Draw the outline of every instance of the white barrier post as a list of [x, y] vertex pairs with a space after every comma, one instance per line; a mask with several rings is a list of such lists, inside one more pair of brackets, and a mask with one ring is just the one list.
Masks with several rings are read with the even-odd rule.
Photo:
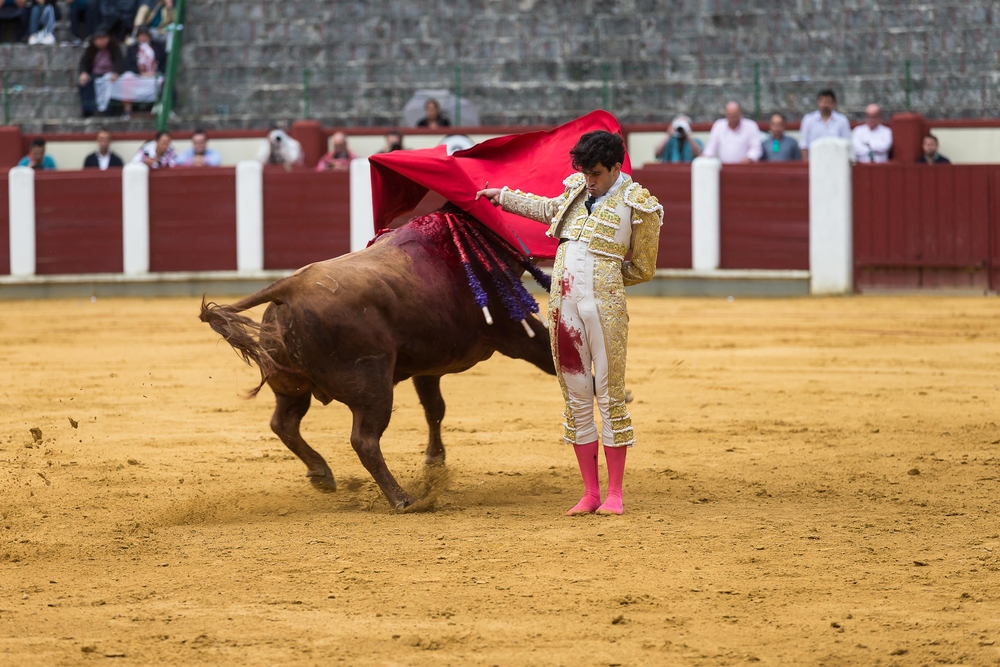
[[149, 196], [149, 168], [144, 164], [130, 164], [125, 165], [122, 174], [123, 235], [123, 273], [128, 274], [139, 274], [148, 273], [150, 268]]
[[852, 207], [851, 144], [847, 139], [823, 138], [809, 145], [809, 237], [810, 287], [812, 294], [843, 294], [853, 292], [853, 228]]
[[264, 270], [263, 203], [263, 165], [255, 160], [244, 160], [237, 164], [236, 173], [237, 268], [239, 272], [254, 272]]
[[350, 248], [352, 252], [364, 249], [374, 235], [374, 222], [370, 163], [367, 158], [356, 158], [350, 162]]
[[9, 172], [8, 183], [9, 205], [9, 238], [10, 272], [11, 276], [33, 276], [36, 271], [35, 197], [34, 192], [34, 170], [29, 167], [14, 167]]
[[718, 269], [720, 264], [720, 182], [721, 160], [711, 157], [698, 157], [692, 162], [691, 183], [692, 252], [692, 268], [701, 271], [710, 271]]

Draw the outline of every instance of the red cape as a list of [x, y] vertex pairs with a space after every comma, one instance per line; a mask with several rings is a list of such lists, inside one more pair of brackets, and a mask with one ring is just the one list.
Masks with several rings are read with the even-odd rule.
[[[621, 134], [620, 124], [610, 113], [598, 110], [551, 130], [498, 137], [448, 156], [443, 145], [428, 149], [400, 151], [370, 156], [375, 230], [384, 229], [395, 218], [414, 209], [429, 190], [435, 191], [476, 218], [523, 254], [539, 258], [553, 258], [558, 242], [546, 236], [547, 226], [500, 210], [484, 198], [475, 201], [475, 195], [488, 181], [491, 187], [507, 187], [553, 198], [564, 192], [563, 179], [574, 171], [570, 163], [569, 151], [584, 133], [599, 129]], [[627, 151], [622, 171], [632, 173]]]

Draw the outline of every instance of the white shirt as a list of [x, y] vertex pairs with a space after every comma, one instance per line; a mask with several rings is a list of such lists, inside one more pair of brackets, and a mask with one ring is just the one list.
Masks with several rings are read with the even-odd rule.
[[852, 133], [852, 143], [856, 162], [863, 163], [884, 163], [888, 161], [888, 155], [893, 145], [892, 130], [881, 124], [872, 129], [866, 124], [855, 127]]
[[719, 119], [713, 124], [708, 141], [702, 155], [708, 157], [718, 157], [722, 163], [740, 163], [745, 157], [753, 161], [758, 161], [762, 154], [762, 148], [759, 129], [756, 123], [746, 118], [741, 118], [740, 123], [735, 130], [730, 127], [727, 119]]
[[817, 110], [805, 115], [801, 121], [799, 145], [801, 149], [808, 149], [811, 143], [818, 139], [828, 137], [836, 137], [846, 139], [851, 139], [851, 131], [850, 124], [846, 116], [836, 111], [832, 111], [830, 118], [824, 121], [818, 109]]
[[108, 170], [110, 163], [111, 152], [110, 149], [106, 155], [102, 155], [99, 151], [95, 151], [99, 167], [99, 169], [102, 171]]

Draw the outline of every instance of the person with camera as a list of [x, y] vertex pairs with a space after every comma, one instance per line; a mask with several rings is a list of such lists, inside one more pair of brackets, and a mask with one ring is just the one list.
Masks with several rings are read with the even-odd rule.
[[670, 132], [667, 136], [655, 149], [655, 158], [664, 163], [689, 163], [702, 154], [703, 144], [691, 134], [690, 117], [680, 113], [672, 120]]

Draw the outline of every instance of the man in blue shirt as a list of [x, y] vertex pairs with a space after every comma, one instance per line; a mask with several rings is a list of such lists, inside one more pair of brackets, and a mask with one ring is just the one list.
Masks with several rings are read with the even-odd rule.
[[18, 166], [26, 166], [38, 170], [56, 170], [56, 165], [54, 160], [49, 156], [45, 154], [45, 149], [46, 143], [43, 138], [39, 137], [32, 140], [29, 145], [29, 153], [19, 161]]
[[686, 115], [680, 114], [674, 118], [671, 124], [671, 132], [666, 139], [659, 144], [655, 150], [655, 157], [665, 163], [690, 163], [697, 157], [701, 155], [703, 147], [700, 141], [692, 136], [691, 131], [690, 120]]
[[773, 113], [770, 119], [770, 135], [762, 141], [762, 161], [800, 161], [802, 158], [799, 146], [795, 139], [785, 134], [785, 116], [780, 113]]
[[222, 160], [221, 153], [214, 149], [208, 148], [208, 139], [207, 134], [204, 130], [196, 129], [192, 135], [191, 146], [180, 154], [177, 159], [177, 166], [216, 167], [221, 166]]

